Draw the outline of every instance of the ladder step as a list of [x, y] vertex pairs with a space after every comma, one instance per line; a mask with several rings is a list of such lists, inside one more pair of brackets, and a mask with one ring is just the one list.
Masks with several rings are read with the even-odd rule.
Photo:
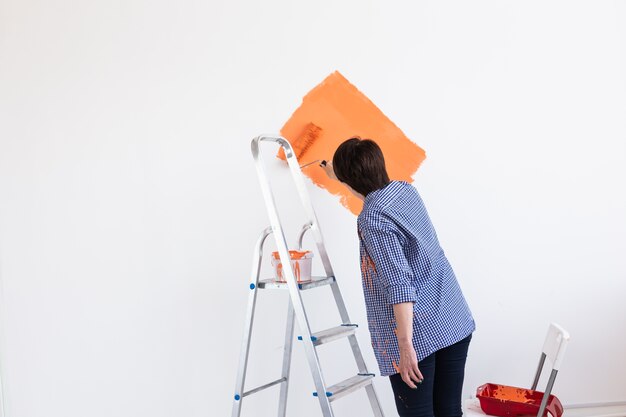
[[[372, 381], [375, 375], [367, 373], [369, 374], [359, 374], [336, 384], [327, 388], [326, 395], [331, 402], [348, 394], [372, 383]], [[314, 392], [313, 395], [318, 396], [318, 392]]]
[[[317, 276], [313, 276], [310, 281], [302, 282], [298, 284], [299, 290], [305, 290], [313, 288], [327, 285], [331, 284], [335, 282], [335, 277]], [[258, 289], [278, 289], [287, 290], [288, 286], [286, 282], [279, 282], [272, 278], [268, 279], [260, 280], [258, 284]]]
[[[345, 337], [349, 336], [354, 334], [356, 329], [359, 326], [356, 324], [342, 324], [342, 325], [331, 328], [318, 332], [312, 334], [311, 339], [314, 345], [316, 346], [336, 340]], [[298, 336], [298, 340], [303, 340], [302, 336]]]
[[[245, 397], [252, 394], [275, 385], [286, 381], [288, 379], [285, 377], [279, 379], [263, 385], [256, 388], [243, 393], [241, 397]], [[239, 397], [238, 399], [236, 395], [236, 398], [238, 401]]]

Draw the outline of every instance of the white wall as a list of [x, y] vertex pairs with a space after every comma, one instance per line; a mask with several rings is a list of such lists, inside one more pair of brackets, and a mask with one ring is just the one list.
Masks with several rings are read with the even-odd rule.
[[[428, 153], [415, 180], [479, 324], [467, 364], [466, 396], [484, 381], [529, 385], [549, 320], [569, 328], [573, 338], [554, 391], [566, 404], [626, 400], [625, 212], [626, 142], [626, 3], [613, 1], [336, 2], [92, 1], [3, 0], [0, 4], [0, 277], [3, 290], [1, 365], [7, 417], [222, 416], [230, 412], [246, 301], [252, 245], [267, 221], [249, 150], [249, 140], [258, 133], [278, 130], [310, 88], [338, 68]], [[368, 337], [358, 270], [354, 217], [323, 191], [310, 186], [338, 277], [371, 368], [377, 371]], [[261, 294], [248, 387], [278, 377], [285, 294]], [[300, 347], [294, 357], [290, 415], [313, 416], [319, 413]], [[346, 344], [338, 343], [321, 351], [330, 383], [354, 373]], [[326, 288], [305, 295], [307, 307], [321, 312], [313, 321], [315, 331], [337, 321]], [[274, 415], [278, 391], [274, 389], [246, 402], [243, 415]], [[363, 393], [336, 402], [337, 415], [368, 415]], [[389, 382], [380, 377], [376, 384], [388, 416], [395, 413]], [[295, 209], [289, 209], [284, 220], [296, 229], [301, 224]], [[270, 162], [274, 175], [286, 172], [275, 160]]]

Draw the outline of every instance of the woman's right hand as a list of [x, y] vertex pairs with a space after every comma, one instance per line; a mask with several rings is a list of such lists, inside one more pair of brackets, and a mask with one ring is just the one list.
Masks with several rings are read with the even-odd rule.
[[321, 162], [319, 166], [323, 169], [327, 176], [332, 179], [337, 180], [337, 178], [335, 175], [332, 165], [332, 161], [330, 160], [326, 160]]

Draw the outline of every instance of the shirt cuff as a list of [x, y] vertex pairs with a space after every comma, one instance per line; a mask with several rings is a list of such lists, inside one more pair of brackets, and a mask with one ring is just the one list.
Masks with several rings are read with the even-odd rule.
[[389, 304], [397, 304], [407, 302], [417, 302], [417, 296], [415, 288], [409, 285], [393, 285], [386, 288], [387, 300]]

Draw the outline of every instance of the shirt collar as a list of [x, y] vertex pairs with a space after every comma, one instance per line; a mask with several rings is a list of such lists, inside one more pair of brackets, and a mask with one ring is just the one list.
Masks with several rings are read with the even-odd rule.
[[388, 196], [392, 195], [400, 189], [407, 182], [401, 181], [391, 180], [388, 184], [381, 188], [371, 192], [366, 195], [364, 202], [364, 206], [372, 203], [380, 199], [384, 199]]

